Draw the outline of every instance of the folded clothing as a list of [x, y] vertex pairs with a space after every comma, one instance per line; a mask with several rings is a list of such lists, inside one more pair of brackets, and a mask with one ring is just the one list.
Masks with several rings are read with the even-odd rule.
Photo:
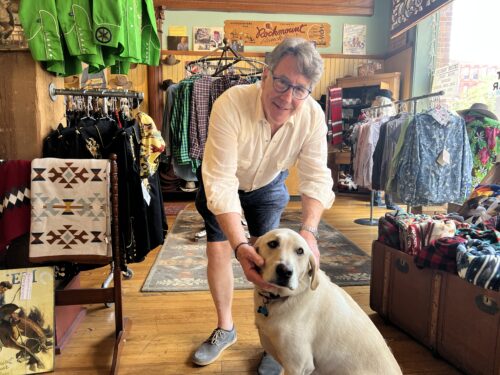
[[426, 267], [445, 271], [455, 273], [457, 272], [457, 253], [459, 245], [467, 242], [467, 240], [461, 237], [444, 237], [436, 240], [429, 246], [421, 249], [417, 254], [414, 259], [415, 264], [419, 267], [422, 268]]
[[492, 243], [476, 239], [472, 239], [459, 245], [457, 249], [457, 270], [460, 277], [475, 285], [488, 289], [498, 291], [500, 290], [500, 243]]

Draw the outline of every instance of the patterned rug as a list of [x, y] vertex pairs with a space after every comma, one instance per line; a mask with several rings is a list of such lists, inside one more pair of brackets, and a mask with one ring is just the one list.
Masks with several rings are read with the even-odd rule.
[[186, 202], [177, 202], [173, 201], [175, 202], [164, 202], [164, 205], [165, 215], [172, 216], [177, 215], [181, 210], [185, 208], [188, 203]]
[[[206, 241], [205, 237], [195, 242], [195, 234], [204, 229], [204, 225], [201, 217], [194, 209], [188, 207], [179, 213], [148, 275], [142, 288], [143, 292], [191, 291], [208, 290], [206, 275], [206, 260], [205, 251]], [[341, 286], [358, 285], [368, 285], [370, 281], [371, 259], [368, 255], [334, 228], [322, 221], [319, 226], [319, 246], [321, 254], [321, 263], [320, 268], [328, 274], [333, 282]], [[281, 226], [298, 230], [300, 225], [301, 211], [296, 209], [288, 209], [282, 214]], [[233, 258], [233, 266], [235, 281], [235, 289], [252, 289], [254, 285], [247, 281], [238, 262]]]

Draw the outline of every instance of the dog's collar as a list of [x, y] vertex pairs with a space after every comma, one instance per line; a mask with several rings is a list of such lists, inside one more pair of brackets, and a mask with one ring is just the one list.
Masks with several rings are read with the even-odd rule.
[[267, 306], [269, 303], [276, 302], [280, 300], [284, 301], [289, 297], [287, 296], [283, 296], [283, 297], [278, 294], [274, 294], [270, 292], [260, 291], [258, 291], [258, 293], [262, 298], [262, 305], [261, 305], [257, 308], [257, 312], [267, 317], [269, 313]]

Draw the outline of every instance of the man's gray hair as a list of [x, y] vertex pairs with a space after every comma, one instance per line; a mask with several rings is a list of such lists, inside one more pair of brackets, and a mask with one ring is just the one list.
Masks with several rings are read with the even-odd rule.
[[320, 80], [323, 72], [323, 60], [313, 44], [313, 43], [301, 38], [286, 38], [267, 55], [266, 62], [270, 70], [273, 71], [274, 69], [285, 56], [291, 55], [297, 58], [299, 72], [310, 80], [314, 84]]

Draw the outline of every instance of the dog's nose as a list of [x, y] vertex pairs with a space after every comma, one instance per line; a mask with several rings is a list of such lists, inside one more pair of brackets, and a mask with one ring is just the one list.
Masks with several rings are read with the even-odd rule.
[[282, 263], [281, 263], [277, 265], [276, 269], [276, 273], [279, 278], [288, 279], [292, 276], [293, 272], [293, 271], [291, 268], [286, 265]]

